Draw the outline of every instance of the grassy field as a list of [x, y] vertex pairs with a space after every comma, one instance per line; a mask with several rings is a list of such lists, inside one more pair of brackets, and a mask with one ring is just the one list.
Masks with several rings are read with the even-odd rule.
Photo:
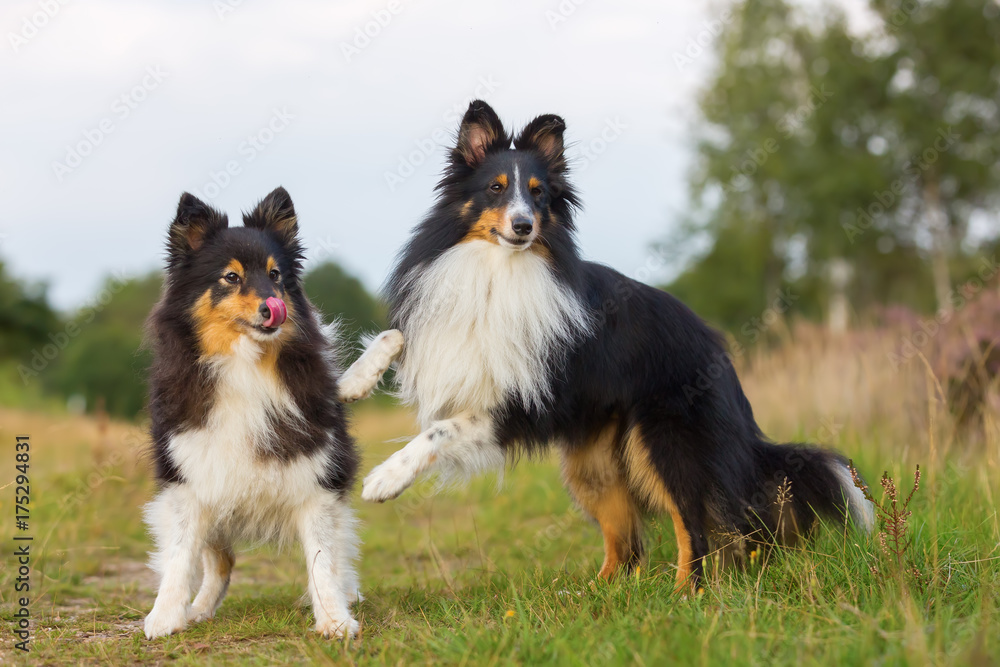
[[[140, 508], [154, 492], [141, 453], [145, 438], [139, 426], [112, 423], [104, 429], [91, 418], [0, 409], [0, 438], [9, 457], [0, 504], [0, 532], [5, 542], [0, 581], [4, 623], [1, 659], [18, 664], [200, 664], [498, 664], [502, 663], [617, 664], [995, 664], [1000, 657], [1000, 443], [995, 422], [988, 418], [984, 434], [957, 435], [920, 360], [892, 369], [878, 343], [863, 348], [818, 339], [801, 341], [777, 353], [739, 361], [751, 400], [765, 429], [776, 438], [822, 441], [852, 455], [880, 498], [879, 475], [886, 469], [908, 494], [917, 463], [924, 473], [907, 521], [912, 544], [899, 554], [884, 552], [877, 537], [862, 537], [828, 524], [801, 550], [780, 550], [740, 572], [716, 574], [700, 594], [687, 600], [672, 593], [675, 546], [669, 522], [649, 526], [649, 559], [636, 574], [607, 584], [593, 579], [603, 557], [598, 530], [575, 511], [562, 487], [555, 460], [523, 462], [505, 476], [500, 494], [495, 479], [476, 480], [468, 488], [435, 496], [426, 482], [385, 506], [357, 504], [364, 523], [362, 637], [354, 642], [328, 642], [311, 633], [311, 611], [300, 602], [307, 578], [301, 556], [249, 546], [239, 554], [230, 593], [216, 618], [176, 636], [149, 642], [142, 637], [141, 621], [153, 603], [155, 581], [143, 564], [149, 543], [140, 520]], [[14, 609], [13, 436], [31, 434], [32, 644], [28, 655], [14, 651], [9, 622]], [[354, 424], [369, 469], [416, 429], [409, 411], [371, 404], [358, 408]]]

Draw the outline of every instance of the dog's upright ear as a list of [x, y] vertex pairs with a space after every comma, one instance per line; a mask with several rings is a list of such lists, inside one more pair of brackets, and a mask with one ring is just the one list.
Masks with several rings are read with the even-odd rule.
[[244, 226], [259, 229], [272, 233], [284, 245], [293, 250], [298, 247], [298, 233], [297, 218], [291, 198], [287, 191], [282, 187], [278, 187], [261, 200], [252, 212], [243, 214]]
[[493, 150], [501, 150], [509, 147], [510, 140], [496, 112], [484, 101], [476, 100], [471, 102], [462, 120], [459, 130], [457, 144], [452, 153], [453, 160], [474, 168], [479, 165], [488, 153]]
[[549, 165], [550, 169], [560, 172], [566, 170], [566, 162], [564, 154], [564, 141], [563, 137], [566, 126], [565, 121], [559, 115], [547, 114], [535, 118], [524, 128], [514, 142], [515, 146], [518, 150], [532, 150], [538, 153]]
[[189, 193], [185, 192], [180, 198], [175, 219], [170, 225], [168, 241], [168, 266], [172, 268], [178, 265], [184, 258], [200, 249], [217, 232], [228, 227], [228, 219], [226, 215], [218, 211]]

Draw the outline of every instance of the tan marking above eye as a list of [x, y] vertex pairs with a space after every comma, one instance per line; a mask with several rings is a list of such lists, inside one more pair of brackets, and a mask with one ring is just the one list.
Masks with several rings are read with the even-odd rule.
[[223, 270], [220, 279], [224, 282], [228, 282], [227, 278], [230, 274], [234, 273], [239, 276], [240, 281], [245, 280], [245, 272], [242, 263], [235, 259], [232, 259]]
[[266, 271], [269, 273], [272, 270], [278, 268], [278, 264], [274, 257], [269, 256], [268, 258]]
[[507, 174], [501, 174], [496, 177], [495, 182], [498, 183], [505, 188], [508, 186], [509, 180]]
[[530, 177], [528, 184], [529, 189], [533, 189], [541, 187], [541, 181], [535, 177]]

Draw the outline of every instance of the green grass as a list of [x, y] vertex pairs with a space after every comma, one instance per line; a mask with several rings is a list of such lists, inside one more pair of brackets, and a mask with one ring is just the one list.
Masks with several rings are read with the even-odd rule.
[[[599, 532], [572, 508], [553, 460], [524, 462], [508, 474], [498, 495], [495, 480], [482, 479], [461, 490], [432, 497], [429, 483], [419, 484], [395, 502], [378, 506], [355, 503], [364, 522], [361, 570], [366, 599], [356, 610], [364, 630], [360, 642], [326, 641], [312, 633], [311, 611], [300, 602], [305, 588], [305, 565], [298, 553], [257, 548], [240, 551], [230, 592], [217, 617], [175, 636], [150, 642], [141, 637], [141, 621], [153, 603], [155, 582], [143, 565], [148, 544], [139, 510], [153, 492], [133, 429], [113, 424], [104, 436], [90, 420], [0, 410], [0, 439], [12, 444], [15, 431], [32, 434], [33, 642], [29, 656], [15, 652], [6, 627], [1, 659], [19, 664], [199, 664], [490, 664], [551, 662], [570, 665], [659, 664], [987, 664], [1000, 658], [1000, 529], [996, 507], [1000, 494], [998, 462], [985, 455], [936, 465], [911, 451], [894, 457], [883, 443], [843, 441], [832, 443], [854, 456], [870, 480], [887, 468], [905, 488], [915, 462], [927, 470], [909, 519], [915, 542], [908, 554], [923, 575], [923, 583], [898, 583], [875, 538], [859, 536], [829, 524], [799, 550], [776, 550], [743, 571], [717, 574], [699, 595], [686, 599], [674, 594], [673, 565], [677, 552], [669, 522], [651, 525], [646, 537], [650, 557], [637, 574], [608, 583], [593, 579], [603, 557]], [[399, 445], [384, 442], [413, 431], [407, 413], [377, 406], [362, 408], [355, 425], [369, 467]], [[0, 598], [7, 624], [12, 610], [12, 560], [5, 556], [0, 574]], [[11, 486], [0, 493], [0, 525], [7, 544], [14, 531]]]

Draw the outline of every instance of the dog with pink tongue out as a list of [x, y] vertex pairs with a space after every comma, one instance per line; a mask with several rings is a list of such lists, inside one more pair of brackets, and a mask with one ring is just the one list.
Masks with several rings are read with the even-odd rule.
[[404, 344], [399, 331], [383, 331], [344, 375], [340, 374], [335, 326], [325, 326], [303, 292], [301, 274], [303, 254], [294, 207], [287, 191], [278, 187], [243, 217], [243, 226], [229, 227], [227, 216], [185, 192], [168, 233], [166, 275], [161, 297], [148, 319], [147, 334], [155, 357], [150, 372], [151, 455], [159, 488], [144, 516], [157, 546], [150, 563], [161, 578], [157, 598], [143, 626], [147, 639], [178, 633], [190, 623], [211, 620], [226, 594], [239, 542], [301, 542], [317, 631], [328, 637], [354, 636], [359, 629], [350, 607], [361, 598], [355, 564], [358, 554], [355, 518], [347, 498], [357, 473], [358, 455], [347, 425], [344, 404], [369, 396]]

